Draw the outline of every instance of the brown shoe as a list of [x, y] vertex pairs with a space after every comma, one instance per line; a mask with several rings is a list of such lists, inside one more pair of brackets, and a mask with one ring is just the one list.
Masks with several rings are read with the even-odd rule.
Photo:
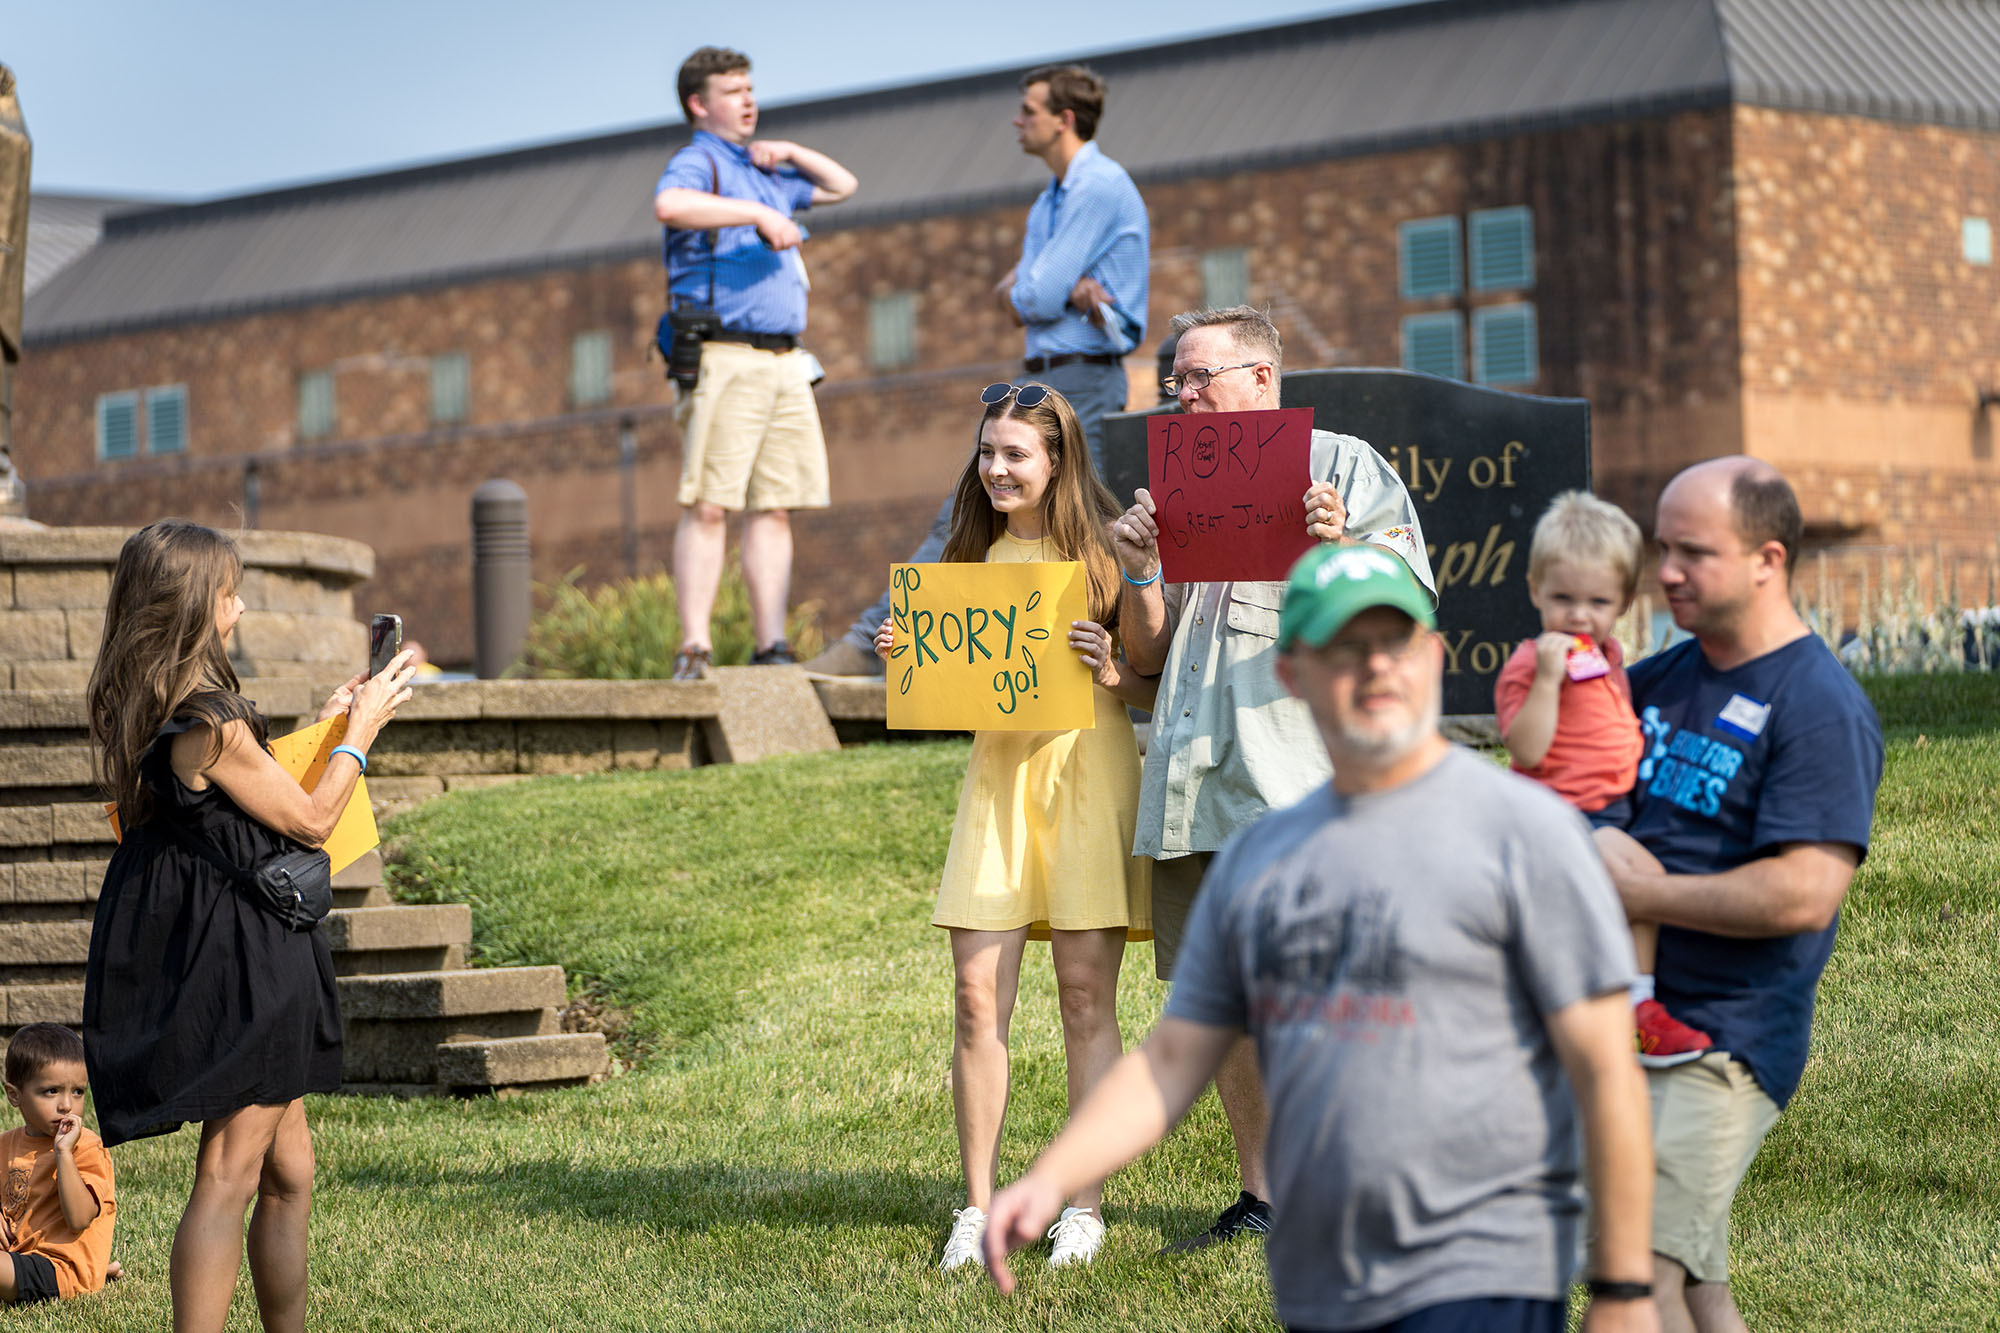
[[803, 670], [809, 675], [831, 678], [882, 677], [886, 671], [885, 665], [875, 653], [858, 648], [844, 637], [830, 644], [817, 656], [801, 664]]
[[711, 662], [712, 648], [684, 647], [676, 656], [673, 669], [672, 679], [676, 681], [694, 681], [706, 678]]

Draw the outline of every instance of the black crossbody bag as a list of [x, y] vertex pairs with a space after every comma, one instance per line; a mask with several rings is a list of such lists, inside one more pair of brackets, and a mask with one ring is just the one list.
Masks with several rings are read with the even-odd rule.
[[167, 819], [159, 824], [175, 842], [203, 859], [230, 878], [240, 894], [284, 924], [292, 932], [310, 932], [329, 914], [333, 904], [330, 858], [323, 849], [299, 849], [280, 853], [262, 863], [254, 873], [238, 867], [202, 840]]
[[[667, 362], [667, 375], [684, 395], [692, 392], [699, 376], [700, 362], [704, 343], [722, 331], [722, 324], [715, 308], [717, 229], [709, 229], [709, 244], [707, 305], [684, 304], [676, 308], [671, 287], [671, 270], [667, 276], [667, 310], [656, 326], [655, 342]], [[713, 156], [702, 150], [711, 168], [711, 193], [719, 195], [719, 170]]]

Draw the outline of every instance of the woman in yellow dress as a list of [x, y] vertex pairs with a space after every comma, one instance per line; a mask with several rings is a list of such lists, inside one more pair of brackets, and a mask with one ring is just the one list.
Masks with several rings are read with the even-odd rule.
[[[1057, 982], [1072, 1111], [1123, 1052], [1114, 1003], [1124, 945], [1151, 937], [1148, 862], [1131, 856], [1141, 767], [1126, 704], [1149, 707], [1155, 687], [1116, 656], [1113, 635], [1120, 574], [1107, 532], [1121, 510], [1096, 474], [1075, 412], [1061, 395], [1038, 384], [986, 388], [976, 450], [958, 482], [945, 561], [1080, 561], [1087, 571], [1090, 620], [1072, 622], [1069, 644], [1094, 675], [1095, 728], [1055, 732], [982, 731], [976, 734], [932, 923], [950, 931], [955, 980], [952, 1086], [967, 1204], [958, 1211], [940, 1265], [945, 1271], [980, 1262], [986, 1213], [996, 1182], [998, 1142], [1008, 1098], [1008, 1031], [1027, 939], [1050, 939]], [[1076, 1196], [1051, 1232], [1051, 1266], [1089, 1261], [1102, 1243], [1101, 1190]], [[894, 617], [884, 622], [875, 644], [885, 661], [894, 644]]]

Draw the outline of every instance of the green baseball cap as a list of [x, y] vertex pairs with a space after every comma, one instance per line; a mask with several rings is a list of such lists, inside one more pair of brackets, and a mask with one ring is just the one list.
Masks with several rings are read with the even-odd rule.
[[1383, 605], [1401, 610], [1426, 628], [1436, 628], [1432, 597], [1400, 558], [1383, 548], [1363, 543], [1350, 545], [1322, 545], [1302, 556], [1290, 571], [1282, 609], [1277, 642], [1279, 651], [1287, 651], [1301, 638], [1313, 647], [1323, 646], [1360, 612]]

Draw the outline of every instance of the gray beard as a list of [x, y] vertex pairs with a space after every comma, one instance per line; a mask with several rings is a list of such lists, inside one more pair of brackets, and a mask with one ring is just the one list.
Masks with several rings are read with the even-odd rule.
[[1408, 725], [1389, 733], [1368, 735], [1341, 734], [1335, 738], [1341, 751], [1356, 759], [1375, 764], [1384, 764], [1392, 762], [1413, 750], [1438, 731], [1442, 713], [1442, 691], [1440, 687], [1431, 691], [1428, 703], [1412, 719]]

